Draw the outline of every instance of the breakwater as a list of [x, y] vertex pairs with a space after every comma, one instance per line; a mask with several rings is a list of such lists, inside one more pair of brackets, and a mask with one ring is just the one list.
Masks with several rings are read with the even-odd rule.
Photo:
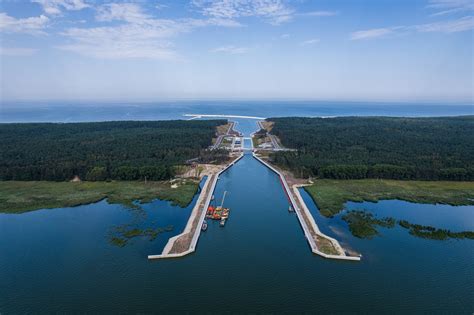
[[205, 218], [206, 212], [209, 205], [218, 180], [220, 175], [235, 164], [239, 160], [244, 156], [242, 154], [221, 170], [219, 172], [209, 175], [194, 208], [193, 209], [187, 224], [183, 232], [169, 239], [161, 254], [155, 255], [148, 255], [148, 259], [153, 260], [153, 259], [174, 258], [182, 257], [195, 251], [201, 231], [201, 227]]
[[337, 240], [326, 235], [321, 232], [314, 219], [302, 198], [298, 190], [299, 185], [294, 185], [292, 191], [290, 188], [284, 176], [278, 170], [262, 159], [253, 152], [253, 157], [276, 173], [280, 177], [283, 187], [296, 214], [312, 251], [312, 252], [325, 258], [346, 260], [359, 261], [361, 257], [357, 256], [348, 256], [343, 249]]

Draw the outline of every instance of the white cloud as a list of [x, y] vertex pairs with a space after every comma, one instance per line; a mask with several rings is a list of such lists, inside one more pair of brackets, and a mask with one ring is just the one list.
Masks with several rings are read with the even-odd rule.
[[49, 21], [49, 18], [43, 15], [36, 17], [22, 18], [18, 19], [10, 16], [5, 13], [0, 13], [0, 31], [8, 33], [17, 33], [40, 34], [44, 34], [43, 30], [47, 25]]
[[285, 5], [281, 0], [192, 0], [192, 4], [200, 10], [206, 16], [232, 20], [237, 18], [246, 17], [259, 17], [264, 19], [275, 26], [293, 19], [294, 10]]
[[470, 11], [474, 11], [474, 2], [471, 0], [430, 0], [426, 8], [432, 9], [438, 11], [434, 13], [433, 12], [432, 16], [439, 16]]
[[99, 27], [91, 28], [72, 28], [65, 31], [63, 35], [71, 39], [74, 43], [59, 46], [60, 49], [71, 51], [87, 56], [99, 58], [113, 59], [124, 58], [146, 58], [171, 59], [175, 57], [171, 42], [168, 39], [179, 33], [187, 30], [185, 25], [181, 25], [171, 20], [151, 20], [146, 23], [138, 24], [126, 24], [118, 26]]
[[150, 19], [151, 17], [143, 12], [141, 7], [137, 4], [131, 3], [113, 3], [100, 6], [97, 10], [96, 19], [99, 21], [111, 21], [116, 20], [125, 21], [133, 23], [139, 23], [146, 20]]
[[300, 43], [303, 46], [313, 45], [318, 43], [321, 41], [318, 39], [308, 39], [310, 40], [306, 40]]
[[390, 35], [413, 32], [420, 33], [426, 33], [430, 32], [445, 33], [447, 34], [468, 31], [474, 29], [474, 16], [466, 16], [455, 20], [435, 22], [433, 23], [404, 26], [399, 26], [383, 28], [378, 28], [351, 33], [351, 40], [372, 39], [383, 37]]
[[360, 40], [380, 38], [391, 35], [407, 33], [424, 33], [429, 32], [448, 33], [446, 34], [474, 30], [474, 16], [467, 16], [455, 20], [443, 21], [431, 23], [406, 26], [399, 26], [383, 28], [364, 30], [351, 33], [351, 40]]
[[30, 56], [36, 53], [37, 51], [37, 49], [28, 48], [8, 47], [0, 47], [0, 55], [7, 56]]
[[372, 29], [353, 32], [351, 35], [351, 40], [361, 40], [378, 38], [383, 37], [387, 35], [392, 33], [394, 31], [390, 28], [378, 28], [376, 29]]
[[474, 16], [468, 16], [466, 17], [460, 18], [456, 20], [439, 22], [419, 25], [413, 27], [419, 32], [433, 32], [452, 33], [466, 31], [474, 29]]
[[171, 40], [180, 34], [191, 31], [196, 28], [214, 25], [228, 27], [233, 27], [241, 25], [233, 21], [219, 18], [201, 19], [156, 19], [147, 13], [136, 3], [113, 3], [103, 5], [97, 8], [96, 19], [100, 22], [106, 22], [119, 21], [123, 22], [118, 25], [94, 27], [90, 28], [69, 28], [60, 34], [70, 39], [70, 43], [58, 46], [57, 48], [78, 53], [86, 56], [107, 59], [130, 58], [178, 59]]
[[90, 6], [82, 0], [30, 0], [33, 2], [40, 4], [45, 12], [46, 13], [52, 15], [56, 15], [61, 14], [61, 9], [70, 10], [81, 10]]
[[317, 17], [334, 16], [339, 14], [339, 13], [335, 11], [310, 11], [312, 12], [308, 12], [300, 14], [300, 15], [305, 16], [313, 16]]
[[155, 7], [156, 9], [161, 10], [162, 10], [169, 7], [168, 5], [162, 4], [156, 4]]
[[238, 47], [230, 45], [231, 46], [224, 46], [216, 48], [211, 50], [211, 52], [220, 53], [239, 54], [243, 54], [248, 52], [248, 48], [244, 47]]

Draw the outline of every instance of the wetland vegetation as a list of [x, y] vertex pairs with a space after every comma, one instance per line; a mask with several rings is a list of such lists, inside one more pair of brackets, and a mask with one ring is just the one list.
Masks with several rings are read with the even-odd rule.
[[142, 229], [137, 227], [131, 227], [128, 223], [114, 228], [110, 235], [110, 242], [111, 244], [119, 247], [123, 247], [127, 245], [131, 239], [138, 237], [146, 237], [150, 241], [154, 241], [159, 234], [165, 232], [169, 232], [174, 229], [173, 225], [169, 225], [165, 227], [149, 228], [151, 227]]
[[474, 231], [453, 232], [448, 229], [441, 229], [430, 226], [415, 224], [409, 222], [405, 220], [401, 220], [397, 223], [402, 227], [409, 230], [410, 234], [418, 237], [423, 238], [438, 240], [445, 240], [450, 238], [461, 239], [467, 238], [470, 239], [474, 239]]
[[394, 218], [384, 218], [380, 219], [373, 215], [372, 213], [360, 210], [353, 210], [344, 215], [342, 219], [348, 223], [349, 229], [353, 235], [359, 238], [371, 238], [379, 234], [377, 228], [377, 226], [388, 228], [394, 227], [396, 222]]
[[305, 189], [311, 196], [324, 216], [330, 217], [343, 210], [345, 203], [349, 201], [360, 202], [366, 201], [373, 202], [381, 200], [398, 199], [418, 203], [461, 205], [474, 205], [474, 182], [418, 181], [386, 180], [367, 179], [359, 180], [338, 180], [322, 179], [316, 181], [310, 186], [306, 186]]
[[178, 186], [172, 189], [170, 181], [151, 182], [125, 181], [95, 182], [61, 182], [39, 181], [0, 181], [0, 212], [7, 213], [18, 213], [47, 208], [69, 207], [92, 203], [107, 198], [109, 203], [114, 203], [123, 204], [130, 207], [134, 206], [133, 202], [138, 201], [145, 203], [157, 198], [171, 201], [175, 204], [184, 207], [191, 202], [198, 189], [199, 182], [192, 180], [182, 180], [174, 183]]
[[[380, 219], [370, 212], [362, 210], [352, 210], [343, 215], [342, 218], [348, 224], [350, 232], [356, 237], [361, 238], [371, 238], [379, 234], [378, 227], [389, 228], [393, 228], [397, 222], [395, 218], [387, 217]], [[426, 225], [414, 224], [406, 220], [399, 220], [398, 225], [408, 230], [411, 235], [422, 238], [436, 240], [446, 240], [450, 238], [461, 239], [467, 238], [468, 239], [474, 239], [474, 231], [470, 231], [452, 232], [451, 230], [438, 228]]]

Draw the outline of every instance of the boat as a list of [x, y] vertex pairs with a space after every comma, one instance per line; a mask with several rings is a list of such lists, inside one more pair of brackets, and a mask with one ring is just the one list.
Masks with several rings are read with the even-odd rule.
[[289, 212], [294, 212], [294, 210], [292, 206], [290, 205], [288, 209]]
[[224, 208], [223, 206], [225, 198], [227, 191], [225, 191], [223, 197], [222, 201], [220, 206], [215, 207], [209, 206], [206, 217], [215, 220], [220, 220], [220, 226], [224, 226], [225, 225], [225, 221], [227, 220], [229, 216], [230, 210], [229, 208]]
[[206, 217], [208, 218], [212, 218], [214, 214], [216, 209], [212, 206], [209, 206], [207, 210]]
[[202, 231], [206, 231], [208, 227], [207, 221], [205, 219], [204, 221], [201, 228]]

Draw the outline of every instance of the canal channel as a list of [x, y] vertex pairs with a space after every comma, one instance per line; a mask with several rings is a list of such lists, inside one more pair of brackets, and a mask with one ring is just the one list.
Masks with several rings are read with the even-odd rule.
[[[472, 265], [474, 249], [471, 241], [437, 242], [417, 239], [398, 229], [383, 232], [383, 236], [373, 240], [359, 240], [351, 244], [365, 255], [361, 263], [329, 260], [312, 254], [295, 214], [288, 212], [289, 203], [277, 175], [252, 157], [249, 151], [241, 160], [221, 175], [215, 191], [215, 203], [219, 204], [226, 190], [225, 206], [232, 210], [225, 228], [210, 220], [208, 230], [202, 233], [195, 253], [179, 259], [148, 261], [146, 255], [160, 252], [167, 240], [162, 237], [153, 242], [139, 240], [129, 246], [118, 248], [108, 245], [106, 231], [110, 230], [110, 222], [120, 223], [129, 221], [123, 207], [102, 202], [73, 208], [44, 210], [18, 215], [0, 215], [0, 313], [56, 312], [65, 313], [103, 312], [122, 313], [210, 312], [215, 313], [299, 313], [308, 312], [331, 313], [357, 312], [392, 313], [426, 312], [472, 313], [474, 306], [472, 300], [473, 282]], [[175, 221], [176, 229], [183, 229], [192, 205], [184, 209], [171, 207], [164, 201], [156, 201], [143, 207], [161, 227], [167, 225], [165, 216], [155, 216], [162, 207]], [[246, 137], [256, 129], [255, 121], [241, 121], [237, 127]], [[328, 230], [331, 221], [315, 216], [322, 228]], [[315, 212], [315, 206], [305, 194], [305, 199]]]

